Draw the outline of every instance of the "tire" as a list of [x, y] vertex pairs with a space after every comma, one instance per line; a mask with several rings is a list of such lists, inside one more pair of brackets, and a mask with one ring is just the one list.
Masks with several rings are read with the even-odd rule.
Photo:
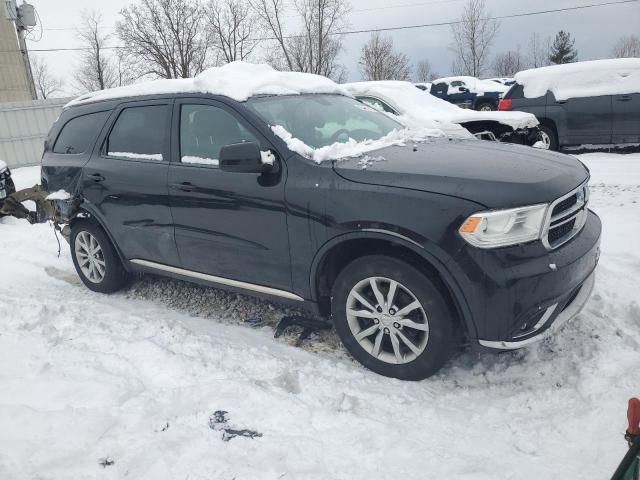
[[[359, 258], [347, 265], [339, 274], [334, 284], [332, 294], [332, 311], [335, 328], [345, 347], [354, 358], [367, 368], [381, 375], [406, 380], [421, 380], [433, 375], [445, 364], [455, 350], [454, 319], [443, 296], [433, 282], [423, 273], [406, 263], [393, 257], [375, 255]], [[388, 301], [392, 282], [398, 282], [391, 305], [382, 304], [381, 308], [371, 285], [371, 278], [375, 282], [383, 299]], [[420, 306], [407, 311], [405, 307], [410, 307], [416, 300]], [[355, 292], [367, 302], [368, 306], [356, 298]], [[404, 339], [408, 339], [416, 350], [411, 349]], [[364, 337], [358, 340], [355, 335], [364, 332]]]
[[[86, 287], [93, 291], [101, 293], [112, 293], [120, 289], [126, 284], [128, 276], [110, 240], [102, 228], [93, 222], [85, 221], [80, 221], [72, 226], [70, 241], [71, 254], [75, 268], [80, 278]], [[90, 255], [91, 251], [96, 254]], [[90, 262], [88, 267], [86, 262]]]
[[496, 106], [492, 103], [490, 102], [483, 102], [478, 105], [476, 109], [479, 111], [493, 111], [497, 110]]
[[558, 149], [558, 139], [555, 130], [551, 127], [545, 124], [540, 124], [539, 128], [541, 132], [541, 141], [546, 145], [548, 150], [557, 151]]

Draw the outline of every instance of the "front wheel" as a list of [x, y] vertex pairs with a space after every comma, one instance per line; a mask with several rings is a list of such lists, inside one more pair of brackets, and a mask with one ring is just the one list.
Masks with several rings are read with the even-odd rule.
[[440, 291], [426, 275], [403, 261], [387, 256], [368, 256], [357, 259], [344, 268], [336, 280], [333, 290], [332, 311], [336, 330], [347, 350], [364, 366], [381, 375], [407, 380], [420, 380], [435, 374], [450, 357], [455, 347], [452, 315]]
[[102, 293], [112, 293], [123, 287], [127, 280], [127, 275], [117, 254], [107, 235], [101, 227], [91, 222], [81, 221], [72, 226], [70, 242], [71, 251], [74, 265], [79, 276], [85, 286], [94, 291]]

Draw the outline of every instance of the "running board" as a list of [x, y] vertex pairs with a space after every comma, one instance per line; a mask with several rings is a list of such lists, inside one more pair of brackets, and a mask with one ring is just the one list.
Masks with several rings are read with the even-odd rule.
[[170, 266], [140, 259], [133, 259], [129, 261], [134, 264], [153, 269], [167, 272], [187, 277], [198, 279], [217, 284], [225, 285], [251, 291], [298, 301], [305, 301], [302, 297], [289, 292], [268, 287], [211, 275]]

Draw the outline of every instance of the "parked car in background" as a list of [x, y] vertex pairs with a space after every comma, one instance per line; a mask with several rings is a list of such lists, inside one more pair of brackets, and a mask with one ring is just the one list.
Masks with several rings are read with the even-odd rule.
[[522, 111], [534, 114], [539, 120], [545, 146], [553, 150], [566, 147], [612, 145], [623, 146], [640, 144], [640, 59], [610, 59], [544, 67], [518, 73], [515, 78], [517, 83], [511, 88], [499, 105], [500, 111]]
[[433, 95], [463, 108], [484, 111], [490, 111], [497, 110], [499, 101], [502, 97], [510, 88], [499, 83], [488, 80], [481, 80], [474, 77], [462, 76], [457, 77], [450, 77], [434, 80], [431, 85], [430, 92]]
[[520, 112], [498, 112], [465, 110], [433, 96], [408, 82], [396, 81], [373, 81], [346, 84], [342, 85], [359, 100], [379, 110], [395, 116], [408, 125], [417, 124], [432, 128], [440, 128], [448, 134], [457, 135], [463, 129], [480, 139], [522, 144], [532, 146], [539, 141], [538, 121], [533, 115]]
[[514, 78], [506, 77], [500, 77], [498, 78], [490, 78], [485, 80], [487, 80], [495, 82], [505, 86], [509, 87], [516, 83]]
[[[11, 177], [11, 173], [7, 165], [4, 161], [0, 160], [0, 210], [4, 202], [7, 197], [15, 192], [15, 186], [13, 181]], [[1, 212], [0, 216], [2, 216]]]

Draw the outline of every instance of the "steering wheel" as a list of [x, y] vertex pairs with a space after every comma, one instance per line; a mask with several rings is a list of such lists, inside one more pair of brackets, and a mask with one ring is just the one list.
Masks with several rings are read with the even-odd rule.
[[338, 142], [338, 137], [343, 134], [347, 135], [347, 139], [350, 138], [350, 133], [348, 130], [344, 129], [340, 129], [334, 133], [331, 137], [330, 139], [331, 143], [335, 143]]

